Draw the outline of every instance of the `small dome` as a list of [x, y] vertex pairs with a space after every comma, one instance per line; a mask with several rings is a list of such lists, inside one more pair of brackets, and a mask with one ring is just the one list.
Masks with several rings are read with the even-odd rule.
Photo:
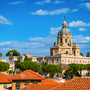
[[63, 33], [62, 34], [68, 33], [66, 34], [71, 34], [71, 31], [67, 28], [63, 28], [57, 33], [59, 34]]

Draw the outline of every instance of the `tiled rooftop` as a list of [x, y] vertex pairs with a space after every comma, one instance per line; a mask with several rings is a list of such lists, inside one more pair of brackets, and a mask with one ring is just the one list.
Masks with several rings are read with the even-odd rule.
[[25, 87], [19, 90], [49, 90], [49, 89], [57, 86], [61, 84], [59, 83], [49, 79], [45, 79], [44, 81], [43, 79], [41, 84], [32, 84]]
[[26, 70], [12, 77], [11, 80], [43, 80], [44, 78], [44, 77], [40, 75], [35, 72], [34, 72], [31, 70]]
[[51, 89], [49, 90], [90, 90], [90, 78], [75, 78], [66, 82], [61, 85], [58, 86]]
[[59, 85], [61, 84], [57, 82], [50, 79], [44, 79], [46, 80], [42, 80], [42, 84], [50, 84], [55, 85]]
[[1, 73], [0, 74], [0, 83], [9, 83], [13, 81], [9, 80], [11, 77], [5, 74]]

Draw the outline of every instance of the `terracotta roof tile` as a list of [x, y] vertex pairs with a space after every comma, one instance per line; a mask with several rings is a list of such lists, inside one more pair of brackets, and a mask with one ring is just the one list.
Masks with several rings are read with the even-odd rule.
[[59, 85], [61, 84], [59, 83], [49, 79], [45, 79], [44, 81], [43, 79], [41, 84], [32, 84], [25, 87], [19, 90], [49, 90], [49, 89]]
[[50, 79], [46, 79], [41, 81], [43, 82], [41, 83], [46, 84], [50, 84], [59, 85], [61, 84], [57, 82]]
[[35, 72], [34, 72], [31, 70], [26, 70], [12, 77], [11, 80], [43, 80], [44, 78], [44, 77], [40, 75]]
[[73, 79], [68, 81], [59, 86], [55, 87], [49, 90], [90, 90], [90, 78], [75, 78]]
[[28, 86], [21, 89], [19, 90], [49, 90], [51, 88], [55, 87], [57, 85], [45, 84], [30, 84], [32, 85], [28, 85]]
[[9, 80], [11, 77], [5, 74], [1, 73], [0, 74], [0, 83], [9, 83], [13, 81]]

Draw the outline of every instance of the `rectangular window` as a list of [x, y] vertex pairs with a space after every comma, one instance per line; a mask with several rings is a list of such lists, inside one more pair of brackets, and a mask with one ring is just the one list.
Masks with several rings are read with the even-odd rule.
[[66, 54], [68, 54], [68, 51], [66, 51]]
[[20, 89], [20, 83], [16, 83], [16, 90], [19, 89]]
[[61, 61], [64, 62], [64, 60]]
[[47, 61], [48, 63], [48, 58]]
[[24, 86], [28, 86], [29, 84], [30, 83], [26, 82], [25, 81]]
[[5, 84], [4, 83], [3, 88], [7, 88], [7, 84]]
[[67, 39], [65, 39], [65, 43], [67, 43]]
[[39, 63], [41, 63], [41, 60], [39, 60]]
[[37, 81], [33, 81], [33, 84], [37, 84], [38, 82]]
[[54, 63], [54, 60], [52, 58], [52, 63]]
[[57, 58], [57, 62], [58, 64], [58, 60]]

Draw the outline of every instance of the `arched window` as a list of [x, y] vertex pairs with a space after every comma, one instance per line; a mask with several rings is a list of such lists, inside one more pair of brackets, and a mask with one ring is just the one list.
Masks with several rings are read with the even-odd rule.
[[61, 42], [62, 44], [62, 39], [60, 40]]

